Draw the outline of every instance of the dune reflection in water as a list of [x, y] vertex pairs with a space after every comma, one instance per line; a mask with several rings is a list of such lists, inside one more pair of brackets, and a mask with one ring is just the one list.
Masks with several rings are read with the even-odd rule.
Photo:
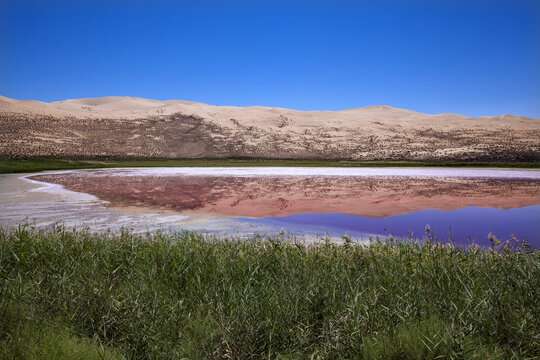
[[[514, 233], [521, 237], [527, 237], [535, 247], [540, 247], [540, 213], [539, 180], [536, 172], [515, 172], [522, 177], [512, 178], [508, 172], [478, 170], [479, 177], [469, 176], [475, 172], [461, 170], [462, 177], [451, 177], [434, 170], [421, 170], [423, 176], [380, 176], [366, 175], [349, 176], [344, 172], [339, 176], [317, 175], [279, 176], [264, 168], [265, 175], [227, 170], [228, 174], [208, 175], [206, 170], [182, 170], [131, 170], [78, 171], [32, 176], [31, 179], [62, 185], [69, 190], [90, 194], [109, 202], [109, 206], [134, 214], [156, 213], [189, 215], [193, 217], [208, 216], [220, 218], [230, 218], [241, 226], [261, 226], [276, 232], [283, 228], [301, 234], [323, 234], [327, 232], [338, 237], [345, 232], [362, 239], [372, 235], [389, 235], [407, 236], [410, 231], [421, 238], [426, 224], [433, 225], [442, 238], [448, 237], [450, 231], [458, 243], [465, 244], [470, 238], [483, 245], [487, 245], [487, 234], [492, 231], [504, 240]], [[498, 174], [505, 176], [491, 177]]]
[[298, 214], [313, 213], [323, 214], [336, 213], [376, 218], [382, 218], [430, 209], [451, 210], [474, 206], [505, 209], [516, 208], [539, 204], [539, 180], [529, 179], [465, 178], [438, 177], [434, 178], [386, 176], [382, 177], [326, 176], [268, 176], [246, 177], [206, 176], [108, 176], [104, 174], [95, 177], [93, 172], [72, 172], [57, 174], [32, 176], [35, 180], [59, 184], [70, 190], [94, 195], [116, 207], [144, 212], [146, 209], [170, 211], [181, 214], [260, 218], [269, 217], [280, 217]]

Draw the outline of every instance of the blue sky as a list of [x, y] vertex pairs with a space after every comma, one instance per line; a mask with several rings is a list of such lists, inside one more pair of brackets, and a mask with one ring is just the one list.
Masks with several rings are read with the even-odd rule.
[[134, 96], [164, 100], [183, 99], [218, 105], [248, 106], [252, 105], [275, 106], [306, 110], [335, 110], [382, 104], [429, 113], [454, 112], [472, 116], [510, 114], [540, 117], [540, 1], [511, 0], [505, 1], [490, 0], [344, 1], [257, 1], [98, 1], [50, 1], [0, 0], [0, 94], [13, 98], [52, 101], [72, 98], [110, 96]]

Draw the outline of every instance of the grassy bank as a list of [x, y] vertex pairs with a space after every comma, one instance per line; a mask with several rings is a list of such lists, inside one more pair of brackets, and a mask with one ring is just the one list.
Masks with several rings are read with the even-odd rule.
[[165, 159], [139, 160], [72, 160], [50, 159], [29, 159], [25, 160], [5, 159], [0, 159], [0, 173], [11, 173], [34, 172], [46, 170], [88, 169], [95, 168], [126, 167], [188, 167], [219, 166], [223, 167], [232, 166], [244, 167], [255, 166], [329, 167], [401, 167], [422, 166], [433, 167], [437, 166], [450, 167], [490, 167], [513, 168], [540, 168], [540, 163], [521, 163], [517, 162], [503, 163], [471, 162], [436, 162], [414, 161], [321, 161], [299, 160], [248, 160], [226, 159], [175, 160]]
[[376, 243], [370, 246], [321, 244], [314, 246], [298, 245], [278, 239], [244, 241], [209, 239], [193, 233], [136, 236], [127, 232], [100, 235], [57, 228], [43, 232], [22, 228], [0, 232], [0, 357], [5, 359], [62, 358], [110, 358], [193, 359], [216, 358], [249, 359], [416, 359], [452, 358], [459, 359], [531, 359], [540, 357], [540, 252], [498, 252], [433, 245]]

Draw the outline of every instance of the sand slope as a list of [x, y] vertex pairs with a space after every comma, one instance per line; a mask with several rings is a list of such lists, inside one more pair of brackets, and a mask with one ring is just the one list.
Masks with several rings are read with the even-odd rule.
[[0, 156], [17, 157], [32, 156], [85, 157], [89, 158], [107, 156], [125, 158], [144, 157], [185, 158], [211, 157], [296, 158], [327, 159], [482, 160], [530, 161], [539, 159], [540, 119], [509, 115], [473, 118], [455, 114], [442, 114], [432, 115], [381, 105], [338, 111], [298, 111], [284, 108], [216, 106], [201, 103], [177, 100], [162, 101], [130, 97], [109, 97], [67, 100], [48, 103], [28, 100], [17, 100], [0, 96]]

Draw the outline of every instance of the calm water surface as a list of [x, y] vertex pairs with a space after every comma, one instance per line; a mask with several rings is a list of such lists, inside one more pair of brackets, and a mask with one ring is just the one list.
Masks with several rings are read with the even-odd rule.
[[384, 219], [354, 216], [336, 213], [332, 214], [299, 214], [279, 218], [271, 217], [258, 220], [273, 225], [276, 229], [282, 227], [294, 232], [309, 227], [322, 233], [326, 231], [331, 234], [345, 233], [353, 237], [365, 238], [381, 236], [386, 237], [391, 234], [400, 237], [414, 237], [421, 238], [427, 235], [425, 225], [429, 224], [432, 230], [432, 234], [439, 239], [446, 240], [452, 239], [452, 243], [463, 246], [473, 243], [484, 245], [491, 245], [486, 236], [491, 232], [501, 239], [509, 239], [514, 233], [519, 239], [527, 238], [535, 247], [539, 247], [538, 234], [540, 234], [540, 206], [529, 206], [523, 208], [505, 209], [469, 207], [453, 211], [425, 210], [403, 215], [393, 216]]
[[526, 238], [536, 247], [540, 247], [540, 170], [420, 168], [137, 168], [46, 172], [27, 176], [3, 175], [0, 179], [0, 225], [13, 224], [23, 218], [33, 219], [39, 226], [49, 226], [59, 219], [69, 226], [87, 226], [97, 230], [126, 226], [139, 230], [163, 228], [173, 230], [186, 229], [223, 234], [249, 235], [255, 233], [275, 233], [283, 229], [308, 238], [327, 233], [336, 238], [346, 234], [360, 240], [378, 236], [425, 236], [425, 228], [428, 223], [438, 238], [465, 245], [470, 242], [486, 245], [490, 231], [503, 241], [514, 235], [519, 238]]

